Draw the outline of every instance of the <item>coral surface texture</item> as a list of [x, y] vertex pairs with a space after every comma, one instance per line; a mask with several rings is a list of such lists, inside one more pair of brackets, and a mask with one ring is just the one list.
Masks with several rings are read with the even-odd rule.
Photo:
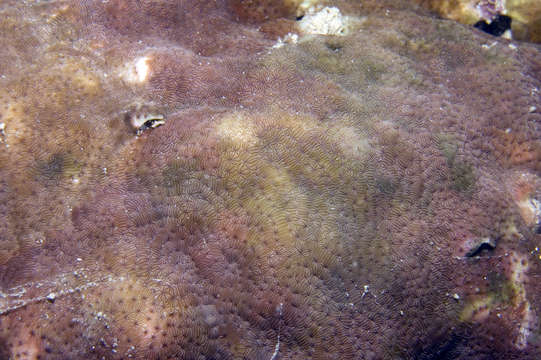
[[541, 1], [537, 0], [413, 0], [433, 11], [446, 18], [453, 19], [466, 24], [472, 24], [480, 20], [490, 22], [497, 21], [498, 15], [507, 15], [512, 21], [510, 28], [513, 32], [507, 36], [520, 40], [541, 43]]
[[60, 359], [315, 360], [541, 359], [541, 47], [490, 35], [471, 26], [435, 17], [415, 1], [173, 0], [0, 0], [0, 360]]

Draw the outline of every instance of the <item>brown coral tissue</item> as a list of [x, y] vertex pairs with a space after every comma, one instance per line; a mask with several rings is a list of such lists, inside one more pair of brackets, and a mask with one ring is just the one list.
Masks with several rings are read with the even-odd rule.
[[0, 7], [0, 360], [54, 359], [319, 360], [541, 359], [541, 50], [537, 45], [494, 37], [458, 23], [434, 17], [410, 1], [123, 0], [31, 1], [3, 0]]

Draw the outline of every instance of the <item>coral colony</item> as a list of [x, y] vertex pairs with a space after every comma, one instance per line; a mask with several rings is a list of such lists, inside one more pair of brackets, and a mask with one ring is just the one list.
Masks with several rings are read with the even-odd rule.
[[[541, 14], [537, 1], [265, 0], [117, 0], [39, 1], [4, 0], [0, 4], [0, 333], [0, 359], [123, 359], [256, 360], [541, 359], [541, 103], [541, 52], [538, 43]], [[503, 17], [509, 18], [506, 30], [486, 33], [485, 27]]]

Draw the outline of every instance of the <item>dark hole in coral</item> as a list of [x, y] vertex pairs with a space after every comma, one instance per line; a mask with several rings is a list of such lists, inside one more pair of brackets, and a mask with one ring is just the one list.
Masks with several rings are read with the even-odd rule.
[[299, 21], [303, 19], [304, 15], [298, 15], [300, 16], [296, 16], [296, 21]]
[[493, 250], [496, 246], [496, 244], [493, 240], [489, 239], [483, 239], [483, 240], [479, 242], [476, 246], [472, 247], [468, 253], [466, 253], [466, 257], [474, 257], [479, 256], [484, 252]]
[[142, 134], [145, 130], [154, 128], [159, 126], [164, 122], [160, 122], [163, 120], [161, 119], [158, 118], [154, 119], [150, 119], [144, 122], [142, 126], [141, 126], [137, 129], [136, 133], [138, 136]]
[[153, 120], [148, 120], [144, 123], [144, 127], [151, 128], [156, 121], [155, 119], [151, 119]]
[[147, 120], [142, 126], [137, 129], [136, 133], [138, 136], [140, 135], [146, 130], [152, 127], [153, 120]]
[[489, 34], [496, 36], [500, 36], [504, 34], [507, 30], [511, 29], [512, 18], [508, 16], [499, 14], [489, 24], [485, 20], [481, 20], [474, 24], [474, 28], [475, 27]]

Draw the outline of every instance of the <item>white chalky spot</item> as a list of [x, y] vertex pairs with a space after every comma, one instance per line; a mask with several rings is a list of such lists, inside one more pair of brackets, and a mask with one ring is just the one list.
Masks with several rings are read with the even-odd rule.
[[343, 16], [338, 8], [334, 7], [327, 7], [317, 10], [312, 7], [307, 12], [298, 24], [299, 29], [303, 34], [326, 35], [342, 36], [347, 34], [348, 22], [347, 18]]
[[136, 84], [145, 82], [148, 78], [150, 71], [149, 60], [150, 62], [151, 58], [147, 56], [143, 56], [134, 60], [134, 61], [127, 64], [124, 67], [120, 72], [120, 75], [126, 82]]
[[279, 37], [275, 45], [273, 45], [273, 48], [280, 48], [284, 46], [286, 44], [297, 44], [298, 40], [298, 35], [294, 33], [289, 33], [285, 35], [284, 38]]

